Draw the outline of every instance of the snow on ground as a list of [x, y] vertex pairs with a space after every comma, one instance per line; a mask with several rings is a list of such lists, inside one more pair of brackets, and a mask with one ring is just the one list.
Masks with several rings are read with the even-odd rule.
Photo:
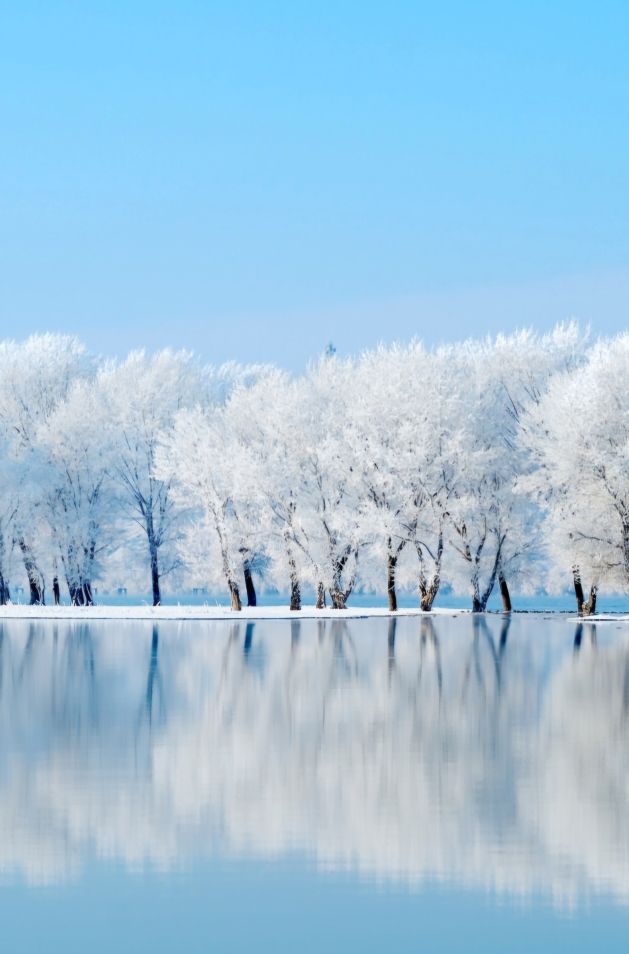
[[[223, 620], [246, 619], [273, 619], [336, 618], [349, 619], [354, 618], [426, 615], [418, 608], [403, 608], [392, 614], [384, 607], [350, 607], [345, 610], [317, 609], [313, 606], [306, 606], [300, 611], [290, 611], [288, 607], [268, 606], [244, 608], [239, 612], [232, 611], [228, 606], [214, 605], [194, 606], [182, 604], [153, 607], [149, 605], [121, 606], [98, 605], [89, 607], [65, 606], [34, 606], [19, 604], [10, 604], [0, 607], [0, 619], [92, 619], [96, 620], [111, 619], [140, 620]], [[440, 608], [433, 610], [431, 614], [448, 615], [459, 615], [469, 610]]]
[[568, 617], [568, 621], [572, 623], [589, 623], [612, 622], [625, 622], [629, 621], [629, 614], [623, 613], [611, 613], [609, 614], [595, 614], [585, 617], [572, 616]]
[[[109, 620], [232, 620], [239, 619], [261, 620], [286, 619], [350, 619], [380, 617], [414, 617], [426, 615], [449, 616], [469, 614], [468, 608], [438, 607], [426, 614], [417, 607], [404, 607], [391, 614], [385, 607], [356, 606], [341, 610], [326, 608], [322, 610], [311, 606], [304, 606], [301, 611], [291, 611], [285, 606], [261, 606], [253, 608], [244, 607], [240, 612], [233, 611], [228, 605], [195, 605], [185, 604], [154, 607], [148, 604], [130, 605], [99, 605], [84, 607], [66, 605], [58, 606], [33, 606], [26, 604], [10, 604], [0, 607], [0, 620], [11, 619], [74, 620], [78, 619]], [[623, 613], [599, 614], [584, 618], [561, 613], [566, 622], [573, 623], [629, 622], [629, 614]], [[542, 611], [548, 615], [558, 611], [551, 610]]]

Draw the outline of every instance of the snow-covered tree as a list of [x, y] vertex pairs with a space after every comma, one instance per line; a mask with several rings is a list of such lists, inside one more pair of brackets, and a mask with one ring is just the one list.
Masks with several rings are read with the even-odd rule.
[[[618, 588], [629, 580], [629, 504], [624, 485], [626, 336], [592, 346], [572, 323], [543, 336], [527, 332], [429, 349], [418, 343], [378, 348], [346, 360], [329, 350], [300, 376], [273, 368], [232, 364], [205, 369], [187, 352], [132, 353], [123, 361], [98, 364], [75, 339], [51, 334], [0, 344], [0, 602], [6, 601], [16, 560], [24, 564], [32, 602], [42, 602], [50, 579], [55, 600], [61, 599], [60, 579], [66, 579], [72, 601], [90, 603], [96, 581], [135, 586], [148, 562], [155, 605], [161, 601], [163, 577], [176, 569], [176, 585], [200, 581], [229, 589], [233, 605], [239, 606], [243, 580], [249, 605], [256, 602], [255, 574], [267, 586], [290, 590], [290, 607], [300, 609], [303, 589], [312, 588], [321, 607], [327, 595], [340, 610], [356, 587], [386, 593], [390, 610], [396, 609], [399, 588], [416, 588], [422, 609], [431, 610], [442, 582], [471, 594], [473, 610], [484, 610], [496, 584], [508, 611], [511, 585], [533, 590], [543, 579], [552, 581], [559, 566], [571, 564], [579, 611], [593, 611], [599, 581]], [[591, 576], [590, 598], [586, 602], [580, 576]]]
[[64, 400], [74, 380], [89, 378], [93, 373], [93, 364], [82, 345], [73, 337], [47, 334], [33, 336], [21, 343], [10, 341], [0, 343], [0, 419], [9, 479], [5, 489], [9, 494], [3, 510], [11, 515], [12, 534], [23, 561], [28, 579], [31, 603], [42, 603], [45, 598], [44, 563], [50, 564], [50, 552], [56, 545], [49, 536], [49, 526], [43, 517], [41, 509], [42, 470], [45, 466], [38, 444], [38, 434], [54, 414], [60, 402]]
[[[91, 605], [93, 601], [93, 583], [100, 555], [107, 545], [112, 546], [115, 515], [115, 500], [111, 477], [116, 462], [110, 430], [107, 425], [107, 409], [98, 381], [79, 379], [72, 384], [66, 397], [40, 424], [36, 432], [37, 446], [41, 463], [38, 471], [42, 510], [49, 525], [73, 605]], [[54, 602], [59, 602], [60, 594], [57, 573], [53, 578]], [[57, 552], [52, 560], [56, 564]]]
[[126, 515], [144, 540], [149, 562], [153, 605], [161, 602], [161, 579], [177, 565], [173, 545], [176, 538], [179, 512], [171, 493], [171, 480], [158, 478], [155, 473], [155, 457], [158, 444], [172, 428], [175, 416], [180, 409], [191, 406], [202, 397], [203, 375], [192, 355], [184, 351], [175, 352], [167, 349], [152, 355], [139, 351], [133, 352], [122, 362], [106, 366], [100, 371], [99, 383], [106, 400], [110, 427], [116, 439], [116, 459], [112, 469], [126, 505]]
[[519, 482], [530, 466], [523, 446], [518, 440], [523, 414], [541, 400], [555, 374], [565, 367], [573, 367], [578, 358], [581, 337], [576, 325], [560, 326], [551, 334], [541, 337], [526, 331], [481, 342], [469, 341], [449, 348], [448, 365], [461, 406], [458, 425], [457, 462], [459, 477], [457, 492], [451, 510], [452, 546], [462, 559], [460, 567], [471, 583], [473, 611], [484, 611], [496, 581], [500, 584], [504, 608], [511, 609], [507, 579], [521, 579], [538, 565], [537, 510], [530, 496], [519, 492]]
[[239, 513], [247, 508], [255, 508], [255, 519], [249, 518], [251, 544], [258, 555], [265, 553], [271, 558], [271, 580], [279, 589], [289, 585], [291, 610], [300, 610], [302, 585], [310, 574], [307, 537], [303, 521], [307, 498], [303, 452], [304, 446], [302, 430], [299, 420], [305, 409], [301, 382], [276, 369], [269, 369], [249, 387], [239, 386], [233, 392], [226, 407], [230, 433], [237, 439], [233, 451], [237, 463], [234, 479], [234, 492]]
[[242, 567], [242, 555], [248, 548], [234, 500], [234, 489], [236, 478], [236, 448], [232, 448], [233, 437], [223, 405], [210, 408], [197, 408], [180, 411], [175, 417], [172, 430], [160, 448], [156, 463], [156, 471], [170, 487], [173, 501], [196, 505], [201, 511], [201, 529], [209, 534], [213, 534], [218, 545], [223, 580], [230, 594], [232, 609], [239, 611], [241, 607], [239, 579]]
[[456, 416], [457, 394], [447, 374], [441, 355], [429, 352], [419, 342], [407, 346], [381, 347], [362, 356], [357, 365], [349, 397], [351, 425], [348, 429], [347, 438], [353, 462], [352, 472], [359, 496], [362, 533], [382, 569], [374, 580], [380, 590], [385, 578], [389, 609], [397, 608], [396, 586], [402, 557], [411, 553], [416, 556], [420, 567], [412, 570], [406, 560], [405, 579], [412, 571], [423, 608], [429, 610], [439, 589], [448, 506], [456, 481], [451, 435]]
[[348, 437], [353, 424], [349, 408], [349, 392], [354, 385], [353, 364], [328, 355], [308, 370], [301, 384], [299, 399], [296, 403], [298, 417], [296, 422], [302, 442], [302, 463], [304, 504], [302, 521], [310, 570], [310, 582], [316, 587], [318, 604], [322, 605], [325, 591], [329, 593], [333, 608], [344, 609], [348, 598], [356, 585], [359, 556], [366, 543], [359, 517], [359, 500], [352, 477], [354, 462]]
[[[629, 404], [629, 335], [623, 334], [614, 339], [595, 343], [589, 351], [586, 362], [567, 370], [552, 381], [546, 394], [530, 411], [526, 424], [525, 440], [537, 466], [530, 483], [537, 487], [546, 513], [544, 534], [554, 566], [571, 569], [579, 611], [588, 614], [595, 610], [598, 587], [604, 582], [613, 588], [626, 589], [629, 583]], [[584, 599], [582, 574], [587, 574], [591, 581], [589, 599]]]

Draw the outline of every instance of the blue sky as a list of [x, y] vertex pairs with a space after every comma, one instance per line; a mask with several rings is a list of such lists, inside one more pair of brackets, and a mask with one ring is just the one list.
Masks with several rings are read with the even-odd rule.
[[625, 2], [486, 3], [354, 2], [332, 3], [180, 2], [4, 2], [0, 1], [0, 336], [20, 337], [34, 329], [78, 332], [94, 350], [115, 354], [135, 346], [189, 345], [209, 359], [271, 360], [299, 368], [332, 338], [342, 353], [393, 338], [423, 337], [429, 342], [528, 324], [543, 327], [575, 315], [602, 332], [624, 328], [629, 300], [629, 5]]

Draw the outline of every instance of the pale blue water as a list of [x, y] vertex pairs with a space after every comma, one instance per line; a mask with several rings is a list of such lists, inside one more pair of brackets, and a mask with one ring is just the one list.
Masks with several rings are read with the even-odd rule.
[[[514, 610], [518, 612], [553, 612], [575, 614], [575, 597], [572, 591], [554, 595], [539, 593], [531, 595], [512, 594]], [[162, 598], [162, 605], [216, 605], [229, 606], [230, 598], [228, 592], [202, 593], [195, 590], [173, 594], [165, 593]], [[150, 592], [125, 594], [97, 592], [97, 602], [102, 605], [151, 605]], [[600, 613], [629, 614], [629, 601], [627, 594], [599, 593], [597, 608]], [[435, 609], [443, 610], [448, 608], [471, 609], [471, 598], [467, 595], [457, 595], [442, 586], [435, 603]], [[386, 594], [354, 592], [347, 603], [350, 608], [387, 607]], [[263, 592], [258, 594], [259, 605], [288, 607], [291, 598], [285, 593]], [[397, 596], [399, 608], [418, 608], [419, 602], [417, 594], [401, 590]], [[502, 605], [499, 591], [496, 586], [488, 604], [488, 612], [502, 612]], [[28, 592], [13, 589], [13, 601], [19, 604], [28, 603]], [[303, 595], [304, 606], [315, 604], [315, 594], [304, 588]], [[61, 600], [67, 605], [71, 602], [67, 596]]]
[[575, 627], [563, 617], [515, 616], [507, 630], [504, 618], [440, 617], [428, 619], [372, 620], [235, 623], [30, 624], [16, 621], [0, 626], [0, 908], [3, 950], [14, 952], [397, 951], [625, 951], [629, 923], [629, 625], [618, 622]]

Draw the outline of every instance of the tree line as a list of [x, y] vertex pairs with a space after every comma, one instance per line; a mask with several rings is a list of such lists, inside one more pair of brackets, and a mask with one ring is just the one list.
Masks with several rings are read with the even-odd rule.
[[600, 586], [623, 591], [629, 581], [629, 335], [597, 340], [571, 322], [543, 335], [529, 331], [429, 348], [418, 342], [380, 347], [343, 359], [330, 350], [299, 375], [266, 365], [206, 366], [188, 351], [133, 352], [121, 361], [96, 359], [75, 338], [51, 334], [0, 343], [0, 602], [11, 600], [11, 586], [23, 576], [33, 604], [63, 600], [65, 591], [74, 605], [92, 605], [95, 586], [143, 591], [150, 584], [153, 605], [159, 605], [165, 586], [174, 592], [191, 587], [228, 590], [233, 610], [256, 603], [260, 588], [288, 592], [290, 609], [299, 610], [304, 592], [313, 592], [317, 605], [343, 609], [355, 590], [386, 593], [390, 610], [396, 610], [399, 589], [416, 591], [421, 608], [429, 611], [443, 586], [469, 595], [472, 610], [482, 612], [496, 587], [508, 612], [512, 593], [573, 587], [579, 614], [593, 614]]

